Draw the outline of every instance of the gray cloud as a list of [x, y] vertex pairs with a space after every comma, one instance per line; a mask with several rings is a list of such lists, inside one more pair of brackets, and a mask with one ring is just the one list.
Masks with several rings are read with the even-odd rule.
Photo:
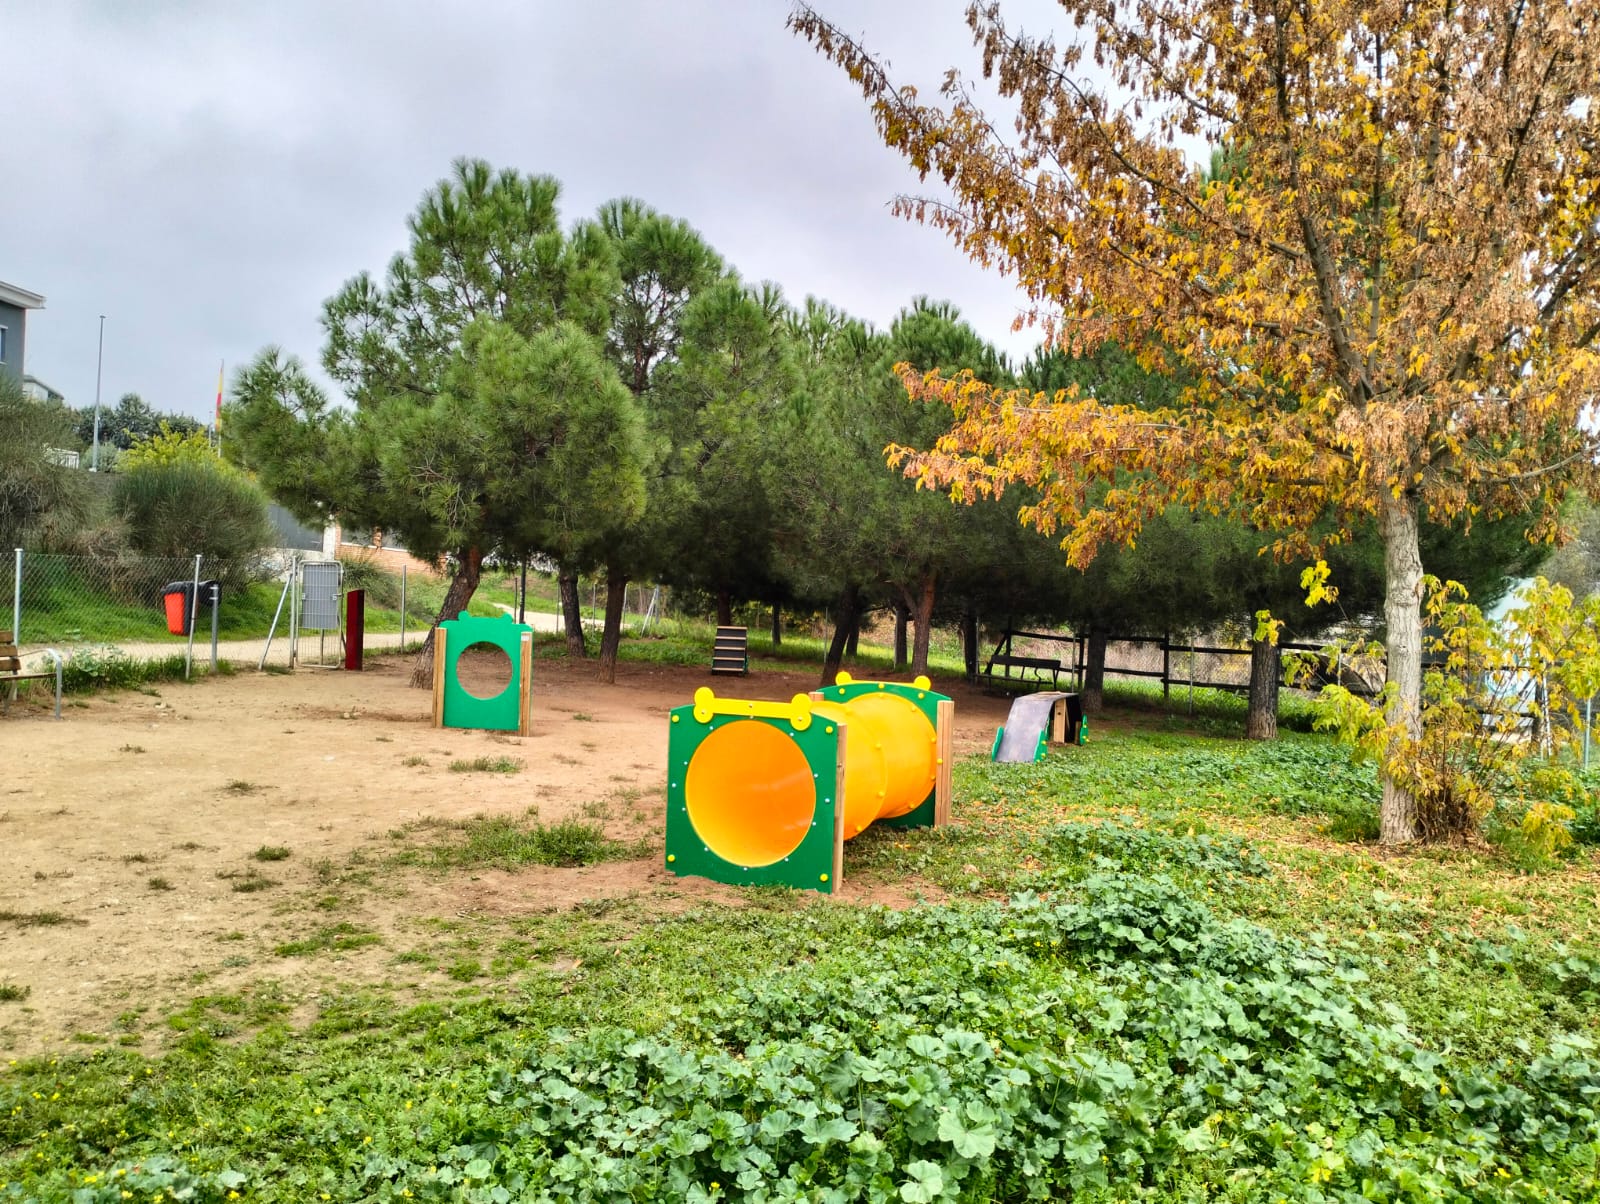
[[[219, 359], [236, 366], [269, 342], [316, 361], [321, 301], [358, 270], [379, 270], [405, 242], [404, 220], [422, 194], [460, 154], [559, 177], [568, 222], [616, 195], [634, 195], [695, 225], [748, 280], [773, 279], [796, 301], [811, 292], [880, 325], [918, 293], [954, 300], [986, 336], [1017, 352], [1036, 340], [1008, 330], [1022, 300], [1002, 278], [975, 268], [941, 235], [890, 217], [889, 200], [919, 187], [912, 172], [877, 140], [866, 106], [843, 75], [783, 28], [786, 0], [617, 0], [607, 3], [282, 0], [274, 5], [0, 0], [13, 120], [0, 124], [0, 278], [47, 295], [47, 309], [30, 317], [27, 368], [83, 405], [94, 397], [97, 315], [107, 313], [104, 398], [135, 390], [156, 405], [208, 417]], [[927, 0], [825, 0], [823, 8], [929, 89], [948, 65], [972, 63], [959, 3]], [[1035, 22], [1050, 10], [1036, 2], [1021, 11]]]

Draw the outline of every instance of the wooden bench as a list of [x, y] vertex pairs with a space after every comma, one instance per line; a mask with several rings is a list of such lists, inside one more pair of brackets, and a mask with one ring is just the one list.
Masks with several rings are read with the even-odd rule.
[[[1060, 661], [1056, 659], [996, 653], [989, 660], [983, 676], [992, 684], [1001, 685], [1011, 684], [1028, 687], [1045, 684], [1047, 674], [1051, 689], [1057, 689], [1062, 667]], [[1019, 671], [1017, 678], [1013, 679], [1010, 672], [1014, 668]], [[999, 676], [994, 672], [998, 665], [1004, 671]]]
[[744, 675], [748, 674], [747, 628], [740, 626], [718, 626], [715, 640], [711, 670], [715, 674], [735, 674]]
[[15, 701], [17, 694], [17, 683], [26, 680], [47, 679], [53, 676], [55, 680], [55, 718], [61, 718], [63, 655], [55, 649], [43, 649], [41, 654], [53, 660], [53, 669], [24, 671], [18, 647], [14, 641], [12, 632], [0, 630], [0, 684], [10, 683], [8, 702]]

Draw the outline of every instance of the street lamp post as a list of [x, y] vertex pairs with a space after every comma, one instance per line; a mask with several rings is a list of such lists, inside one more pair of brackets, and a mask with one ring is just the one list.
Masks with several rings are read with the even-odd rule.
[[101, 384], [103, 360], [103, 341], [105, 317], [102, 313], [99, 317], [99, 335], [97, 357], [97, 369], [91, 469], [94, 473], [98, 471], [98, 457], [100, 433]]

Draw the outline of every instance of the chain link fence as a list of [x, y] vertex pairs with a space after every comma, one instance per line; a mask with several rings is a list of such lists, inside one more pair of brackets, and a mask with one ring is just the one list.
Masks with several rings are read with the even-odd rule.
[[[25, 659], [56, 648], [91, 674], [107, 667], [110, 661], [181, 661], [186, 675], [193, 665], [214, 666], [223, 661], [239, 666], [290, 665], [297, 650], [304, 659], [309, 638], [314, 653], [336, 659], [342, 648], [340, 631], [300, 631], [299, 649], [292, 638], [293, 600], [286, 584], [298, 574], [299, 560], [236, 562], [204, 557], [85, 556], [13, 550], [0, 569], [0, 596], [9, 612], [0, 625], [12, 631]], [[368, 647], [397, 643], [402, 623], [395, 617], [368, 635]]]
[[[342, 598], [313, 613], [305, 608], [307, 565], [330, 564], [327, 557], [290, 550], [245, 564], [204, 557], [87, 556], [12, 550], [0, 563], [1, 629], [13, 630], [26, 658], [37, 658], [45, 648], [57, 649], [86, 668], [111, 658], [145, 662], [180, 658], [186, 667], [225, 661], [242, 669], [341, 664], [345, 646]], [[335, 589], [365, 591], [364, 649], [373, 652], [416, 646], [426, 636], [443, 602], [448, 579], [404, 557], [386, 561], [368, 553], [340, 557]], [[563, 616], [554, 574], [513, 564], [486, 566], [471, 613], [513, 615], [546, 632], [560, 631]], [[636, 633], [662, 618], [662, 591], [650, 586], [630, 585], [626, 593], [625, 628]], [[605, 583], [584, 576], [578, 590], [585, 626], [596, 642], [605, 603]]]

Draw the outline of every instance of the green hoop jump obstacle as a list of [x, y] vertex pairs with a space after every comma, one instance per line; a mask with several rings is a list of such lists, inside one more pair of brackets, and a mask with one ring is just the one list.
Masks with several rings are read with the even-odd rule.
[[[532, 667], [532, 628], [509, 618], [462, 617], [442, 622], [435, 630], [434, 673], [434, 727], [467, 728], [515, 732], [521, 735], [529, 735], [531, 717]], [[487, 645], [504, 651], [513, 667], [509, 683], [501, 693], [489, 698], [478, 698], [466, 690], [459, 680], [458, 663], [462, 654], [475, 645]]]

